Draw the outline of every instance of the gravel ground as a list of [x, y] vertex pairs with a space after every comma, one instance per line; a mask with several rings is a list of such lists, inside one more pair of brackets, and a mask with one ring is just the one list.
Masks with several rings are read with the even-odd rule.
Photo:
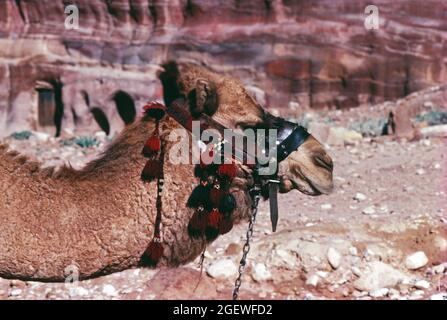
[[[384, 137], [363, 139], [356, 143], [343, 146], [327, 146], [335, 165], [334, 173], [335, 189], [330, 196], [308, 197], [295, 191], [280, 196], [280, 219], [277, 233], [271, 233], [267, 202], [261, 205], [240, 295], [242, 299], [447, 299], [447, 240], [446, 185], [447, 179], [445, 149], [446, 141], [438, 137], [413, 142], [397, 141]], [[196, 261], [179, 269], [133, 269], [72, 284], [27, 282], [0, 278], [0, 299], [230, 299], [244, 240], [246, 224], [235, 227], [229, 234], [220, 238], [207, 248], [202, 275]], [[25, 141], [6, 139], [12, 147], [42, 161], [48, 166], [69, 162], [74, 168], [80, 168], [103, 149], [108, 139], [102, 134], [95, 135], [100, 145], [90, 148], [82, 148], [76, 145], [65, 146], [57, 139], [38, 134]]]

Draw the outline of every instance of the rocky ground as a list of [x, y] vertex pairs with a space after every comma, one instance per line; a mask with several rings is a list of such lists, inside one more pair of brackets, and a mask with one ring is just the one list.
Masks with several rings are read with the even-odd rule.
[[[434, 136], [410, 142], [404, 139], [398, 140], [388, 136], [376, 137], [362, 137], [351, 132], [339, 140], [331, 140], [327, 147], [334, 161], [335, 191], [329, 196], [309, 197], [295, 191], [280, 197], [280, 219], [277, 233], [271, 233], [267, 202], [261, 206], [240, 294], [241, 299], [447, 299], [447, 183], [445, 138]], [[206, 252], [202, 276], [197, 261], [178, 269], [135, 269], [72, 284], [26, 282], [15, 280], [0, 279], [0, 299], [230, 299], [244, 242], [246, 224], [242, 224], [210, 245]], [[68, 163], [79, 169], [87, 161], [95, 157], [110, 139], [101, 133], [96, 134], [91, 147], [81, 147], [85, 140], [56, 139], [34, 132], [27, 140], [5, 139], [12, 147], [42, 161], [48, 166]]]

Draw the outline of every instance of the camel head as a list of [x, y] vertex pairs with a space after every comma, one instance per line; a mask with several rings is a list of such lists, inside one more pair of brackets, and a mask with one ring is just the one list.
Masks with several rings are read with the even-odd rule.
[[[229, 129], [242, 130], [249, 128], [274, 128], [274, 124], [285, 120], [275, 117], [262, 108], [237, 80], [214, 73], [206, 68], [190, 64], [177, 64], [173, 62], [164, 65], [164, 71], [159, 75], [163, 85], [165, 103], [169, 104], [180, 96], [188, 99], [192, 114], [205, 113]], [[297, 150], [290, 153], [286, 159], [280, 163], [278, 172], [280, 183], [279, 191], [285, 193], [295, 189], [307, 195], [317, 195], [330, 193], [333, 187], [332, 173], [333, 169], [333, 161], [321, 144], [311, 134]]]

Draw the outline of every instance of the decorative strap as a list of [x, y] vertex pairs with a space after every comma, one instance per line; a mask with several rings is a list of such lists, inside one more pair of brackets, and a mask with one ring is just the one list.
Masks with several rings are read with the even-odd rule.
[[144, 115], [156, 121], [156, 127], [152, 136], [147, 139], [142, 152], [144, 157], [148, 158], [148, 159], [140, 177], [145, 182], [150, 182], [157, 179], [157, 190], [156, 207], [157, 213], [155, 222], [153, 238], [143, 255], [143, 263], [148, 265], [155, 266], [161, 258], [163, 254], [163, 250], [161, 233], [162, 207], [162, 200], [161, 200], [164, 183], [164, 174], [163, 169], [164, 155], [164, 151], [161, 144], [159, 129], [159, 124], [165, 113], [165, 108], [163, 104], [156, 102], [150, 102], [144, 106]]

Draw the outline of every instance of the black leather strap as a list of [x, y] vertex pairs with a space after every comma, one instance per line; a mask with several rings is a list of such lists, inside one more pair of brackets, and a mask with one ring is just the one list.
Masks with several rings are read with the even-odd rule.
[[277, 146], [277, 159], [278, 163], [282, 161], [286, 158], [293, 152], [297, 150], [306, 140], [310, 135], [304, 127], [295, 124], [295, 127], [291, 133]]

